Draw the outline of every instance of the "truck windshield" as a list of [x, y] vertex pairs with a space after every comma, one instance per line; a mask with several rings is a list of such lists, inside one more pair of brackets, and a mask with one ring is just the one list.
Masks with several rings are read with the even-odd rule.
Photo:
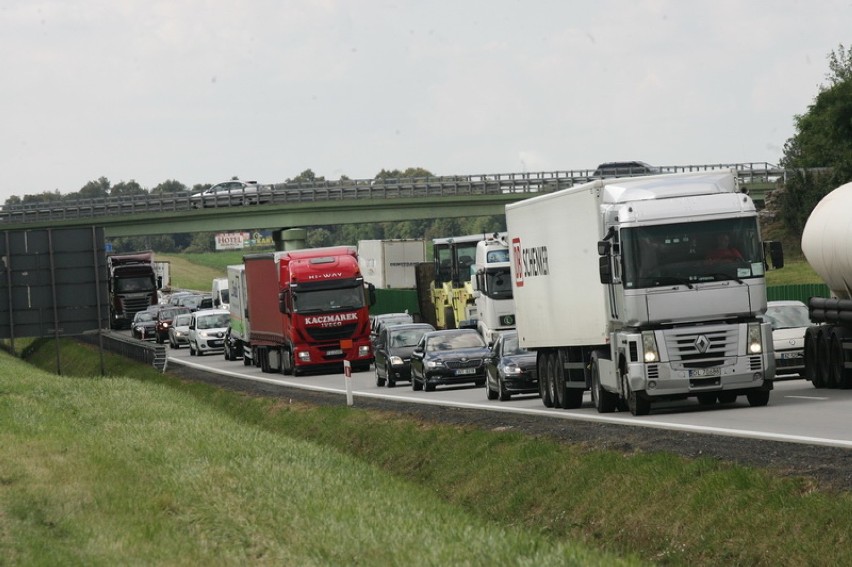
[[620, 232], [624, 288], [642, 288], [683, 284], [689, 285], [720, 280], [741, 280], [763, 276], [765, 269], [756, 218], [745, 218], [625, 228]]
[[293, 293], [293, 303], [294, 311], [299, 313], [322, 312], [359, 309], [365, 305], [365, 298], [363, 287], [359, 285], [354, 287], [316, 290], [301, 290]]
[[151, 277], [130, 277], [128, 278], [117, 278], [115, 281], [115, 291], [119, 293], [139, 292], [155, 290], [154, 282]]
[[511, 282], [511, 278], [509, 268], [498, 268], [494, 269], [487, 269], [485, 273], [485, 287], [484, 292], [486, 296], [492, 299], [511, 299], [513, 296]]

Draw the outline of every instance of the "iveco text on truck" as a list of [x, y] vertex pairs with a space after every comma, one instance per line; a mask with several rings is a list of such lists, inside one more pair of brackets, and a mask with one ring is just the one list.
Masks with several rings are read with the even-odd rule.
[[265, 372], [282, 372], [286, 374], [300, 374], [307, 370], [330, 370], [342, 368], [344, 360], [349, 360], [354, 370], [367, 370], [373, 358], [369, 339], [370, 327], [368, 308], [375, 294], [373, 287], [366, 286], [358, 265], [356, 249], [348, 246], [328, 247], [243, 256], [247, 289], [248, 317], [251, 322], [249, 337], [252, 359]]
[[[634, 415], [647, 414], [656, 401], [697, 397], [701, 404], [729, 403], [744, 394], [752, 406], [767, 405], [775, 369], [770, 325], [758, 317], [766, 310], [765, 265], [754, 204], [747, 194], [740, 191], [733, 171], [723, 171], [597, 180], [506, 206], [518, 334], [523, 347], [537, 351], [537, 367], [544, 405], [575, 409], [581, 405], [583, 390], [590, 387], [593, 402], [600, 413], [629, 408]], [[774, 263], [784, 263], [780, 253]]]

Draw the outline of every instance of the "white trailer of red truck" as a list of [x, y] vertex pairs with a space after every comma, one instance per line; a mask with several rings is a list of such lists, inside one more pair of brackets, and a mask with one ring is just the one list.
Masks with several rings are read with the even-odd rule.
[[[516, 323], [522, 346], [537, 351], [539, 382], [544, 405], [566, 408], [581, 407], [584, 389], [591, 389], [592, 399], [599, 413], [628, 408], [635, 416], [649, 413], [652, 402], [696, 396], [702, 404], [729, 403], [744, 393], [752, 406], [767, 405], [775, 371], [771, 328], [758, 317], [766, 310], [765, 265], [754, 203], [739, 188], [733, 172], [723, 171], [598, 180], [506, 206], [506, 215], [511, 254]], [[740, 251], [727, 257], [714, 251], [721, 234], [726, 234]]]

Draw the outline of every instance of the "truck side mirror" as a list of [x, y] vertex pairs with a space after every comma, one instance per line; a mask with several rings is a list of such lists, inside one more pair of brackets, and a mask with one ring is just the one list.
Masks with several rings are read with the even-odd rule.
[[280, 291], [279, 294], [279, 311], [282, 313], [289, 313], [288, 296], [287, 291]]
[[367, 285], [368, 290], [368, 294], [369, 304], [371, 306], [375, 305], [377, 301], [375, 284], [369, 283]]
[[597, 244], [597, 248], [599, 256], [609, 256], [611, 249], [611, 243], [608, 241], [599, 241]]
[[157, 289], [162, 289], [163, 285], [163, 277], [161, 276], [157, 276], [156, 281], [156, 285]]
[[599, 263], [600, 283], [605, 284], [609, 284], [613, 283], [613, 276], [611, 264], [609, 255], [603, 255], [599, 257]]

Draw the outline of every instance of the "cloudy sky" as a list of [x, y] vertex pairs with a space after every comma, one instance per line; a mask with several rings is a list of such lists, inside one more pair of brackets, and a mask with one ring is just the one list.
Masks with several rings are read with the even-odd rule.
[[657, 165], [779, 161], [784, 143], [793, 133], [793, 117], [806, 111], [828, 73], [827, 54], [852, 42], [852, 0], [427, 0], [0, 0], [0, 66], [5, 74], [0, 91], [0, 198], [49, 191], [72, 192], [103, 176], [115, 183], [134, 180], [147, 189], [172, 178], [189, 186], [239, 177], [267, 183], [282, 182], [308, 168], [328, 178], [370, 178], [382, 169], [423, 167], [438, 175], [585, 169], [604, 161], [641, 160]]

